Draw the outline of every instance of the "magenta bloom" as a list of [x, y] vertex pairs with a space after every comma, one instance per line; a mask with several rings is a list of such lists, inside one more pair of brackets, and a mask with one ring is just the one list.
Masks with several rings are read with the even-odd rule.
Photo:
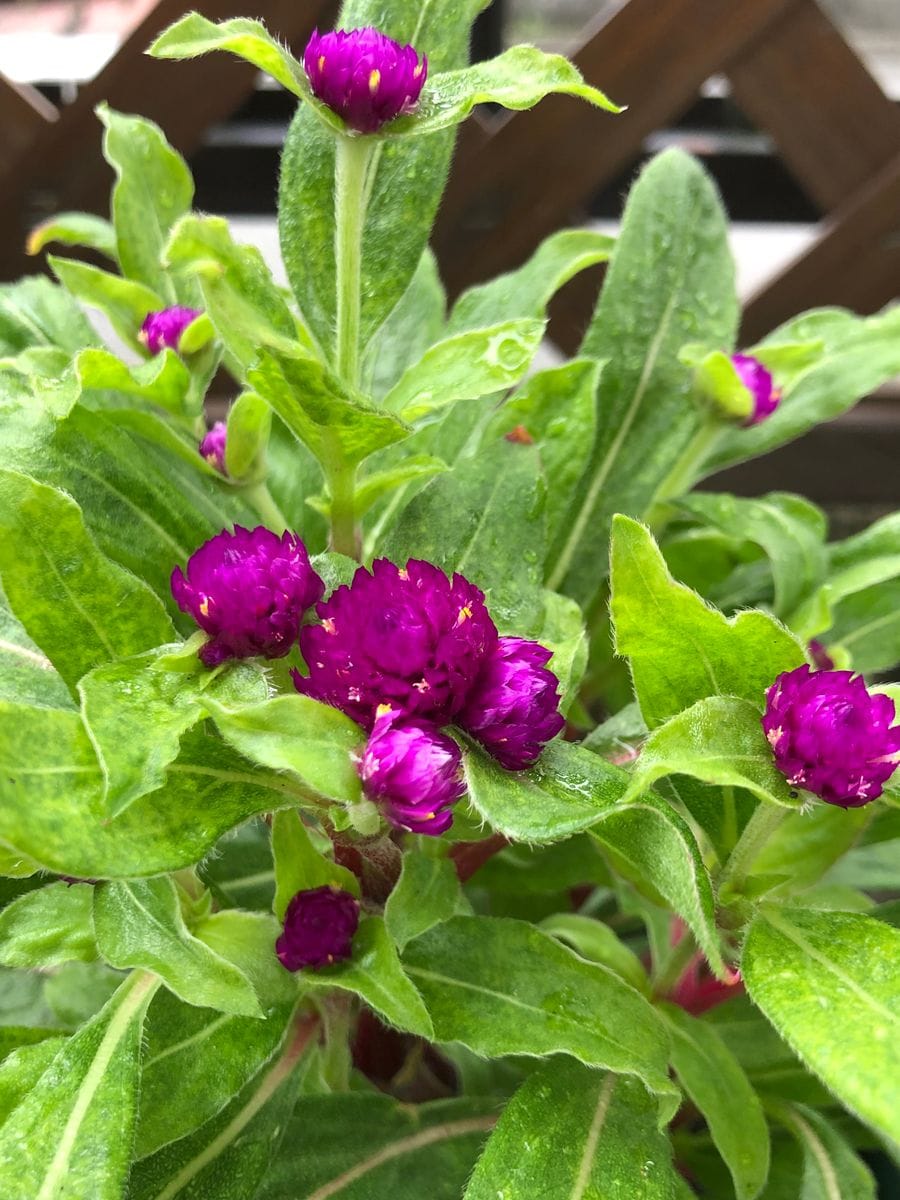
[[455, 742], [429, 723], [404, 720], [402, 714], [383, 705], [384, 711], [379, 713], [359, 767], [359, 773], [369, 798], [380, 805], [387, 819], [395, 826], [415, 833], [440, 835], [452, 825], [451, 806], [466, 792], [461, 770], [461, 754]]
[[227, 473], [225, 467], [225, 452], [227, 432], [227, 428], [224, 422], [219, 421], [214, 424], [201, 441], [199, 445], [199, 452], [206, 461], [223, 475]]
[[324, 886], [297, 893], [291, 900], [285, 913], [283, 932], [276, 941], [275, 947], [279, 960], [286, 969], [293, 972], [306, 967], [316, 969], [348, 959], [352, 951], [352, 940], [359, 924], [359, 904], [352, 895], [336, 887]]
[[200, 659], [211, 668], [230, 658], [261, 656], [268, 658], [284, 657], [296, 641], [304, 611], [323, 596], [324, 584], [311, 566], [306, 548], [298, 536], [287, 531], [281, 536], [262, 526], [251, 531], [236, 525], [233, 534], [225, 530], [203, 544], [189, 559], [186, 575], [177, 567], [170, 578], [173, 597], [181, 610], [190, 614], [211, 638], [200, 651]]
[[372, 27], [321, 34], [315, 29], [306, 47], [303, 62], [314, 95], [343, 119], [349, 127], [361, 133], [373, 133], [398, 116], [412, 111], [418, 100], [427, 76], [427, 57], [420, 59], [412, 45], [402, 46]]
[[463, 706], [484, 657], [497, 643], [497, 631], [487, 611], [482, 592], [458, 574], [450, 581], [436, 565], [411, 559], [403, 569], [384, 559], [374, 562], [371, 573], [360, 567], [349, 586], [342, 586], [316, 608], [322, 624], [303, 627], [299, 644], [310, 673], [307, 679], [294, 672], [296, 690], [343, 710], [367, 730], [372, 728], [379, 705], [385, 704], [438, 725], [447, 724]]
[[894, 702], [886, 695], [869, 693], [862, 678], [849, 671], [813, 671], [805, 665], [780, 675], [766, 693], [767, 703], [762, 725], [778, 766], [790, 785], [812, 792], [831, 804], [846, 808], [859, 807], [877, 798], [900, 761], [900, 725], [892, 727], [895, 715]]
[[743, 385], [750, 391], [753, 401], [753, 411], [743, 424], [750, 426], [761, 423], [775, 412], [781, 401], [781, 391], [774, 384], [771, 374], [757, 358], [743, 354], [733, 354], [731, 361]]
[[147, 348], [151, 354], [157, 354], [164, 348], [178, 350], [181, 337], [187, 327], [202, 313], [198, 310], [176, 305], [157, 312], [148, 313], [141, 327], [139, 339]]
[[501, 637], [487, 658], [457, 723], [471, 734], [507, 769], [518, 770], [534, 765], [545, 743], [561, 732], [565, 722], [559, 711], [558, 679], [546, 666], [553, 653], [534, 641], [513, 637]]

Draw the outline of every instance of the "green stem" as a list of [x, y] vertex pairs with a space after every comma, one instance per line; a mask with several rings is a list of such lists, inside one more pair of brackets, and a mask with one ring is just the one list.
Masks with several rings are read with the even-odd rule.
[[692, 935], [686, 930], [683, 937], [674, 947], [666, 960], [662, 963], [653, 983], [653, 992], [655, 996], [666, 997], [673, 989], [696, 953], [698, 948]]
[[288, 523], [282, 511], [275, 501], [265, 483], [261, 482], [245, 489], [244, 495], [257, 511], [266, 525], [279, 534], [284, 532], [288, 527]]
[[356, 468], [340, 462], [327, 471], [331, 505], [331, 549], [352, 558], [358, 558], [359, 554], [356, 531], [355, 506]]
[[709, 455], [727, 427], [727, 423], [716, 417], [708, 417], [703, 422], [657, 491], [647, 516], [647, 524], [656, 532], [668, 522], [671, 514], [669, 502], [685, 494], [697, 480]]
[[719, 881], [719, 891], [726, 887], [735, 892], [740, 892], [750, 874], [755, 861], [771, 836], [792, 810], [764, 801], [760, 801], [730, 856]]
[[730, 854], [734, 849], [737, 839], [737, 810], [735, 793], [733, 786], [724, 786], [722, 790], [723, 808], [722, 833], [721, 838], [723, 847], [726, 854]]
[[365, 221], [367, 171], [374, 144], [369, 137], [339, 135], [336, 144], [335, 185], [335, 240], [337, 321], [335, 363], [338, 375], [352, 390], [359, 386], [362, 237]]

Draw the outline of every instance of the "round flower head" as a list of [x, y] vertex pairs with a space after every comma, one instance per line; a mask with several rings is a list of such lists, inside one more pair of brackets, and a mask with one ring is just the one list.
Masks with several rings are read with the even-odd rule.
[[733, 354], [731, 361], [742, 383], [750, 392], [753, 403], [753, 410], [744, 423], [745, 427], [762, 423], [775, 412], [781, 401], [781, 392], [774, 384], [772, 375], [758, 359], [744, 354]]
[[296, 971], [306, 967], [316, 969], [348, 959], [352, 951], [352, 940], [359, 923], [359, 904], [352, 895], [336, 887], [324, 886], [297, 893], [289, 903], [285, 913], [283, 932], [276, 941], [275, 947], [278, 958], [287, 970]]
[[859, 807], [881, 796], [882, 787], [900, 762], [900, 726], [891, 727], [895, 716], [894, 702], [886, 695], [869, 693], [862, 678], [849, 671], [812, 671], [807, 664], [780, 675], [766, 693], [767, 705], [761, 722], [778, 766], [790, 785], [814, 793], [827, 802], [845, 808]]
[[359, 766], [359, 772], [367, 796], [381, 807], [387, 819], [395, 826], [415, 833], [438, 835], [446, 831], [452, 823], [450, 808], [466, 791], [462, 777], [460, 751], [455, 742], [429, 723], [405, 720], [386, 704], [379, 713]]
[[546, 743], [560, 732], [566, 722], [559, 711], [558, 679], [546, 666], [553, 653], [534, 641], [513, 637], [502, 637], [485, 660], [478, 678], [458, 719], [459, 725], [472, 735], [507, 769], [519, 770], [533, 765]]
[[483, 594], [459, 574], [451, 582], [437, 566], [411, 559], [403, 569], [384, 559], [375, 561], [371, 573], [360, 567], [349, 586], [342, 586], [316, 608], [322, 624], [303, 627], [299, 644], [310, 673], [306, 678], [294, 673], [297, 690], [342, 710], [368, 730], [372, 728], [378, 707], [385, 703], [407, 714], [441, 725], [450, 722], [463, 705], [485, 655], [496, 643], [497, 631], [485, 607]]
[[172, 595], [181, 610], [191, 615], [211, 639], [199, 650], [202, 661], [211, 668], [228, 659], [261, 656], [268, 658], [284, 657], [297, 639], [303, 613], [323, 595], [324, 585], [311, 566], [305, 546], [299, 537], [286, 531], [281, 537], [263, 526], [250, 531], [237, 525], [232, 533], [224, 531], [203, 544], [189, 559], [186, 577], [179, 567], [173, 571], [171, 582]]
[[157, 354], [164, 348], [178, 350], [181, 337], [187, 327], [202, 313], [198, 310], [176, 305], [157, 312], [148, 313], [141, 327], [138, 338], [147, 348], [151, 354]]
[[314, 30], [305, 50], [303, 62], [314, 95], [343, 119], [349, 127], [361, 133], [372, 133], [401, 114], [409, 113], [416, 105], [427, 75], [427, 57], [420, 59], [412, 45], [402, 46], [370, 26], [358, 29], [321, 34]]
[[227, 428], [224, 422], [219, 421], [214, 424], [201, 441], [199, 445], [199, 453], [212, 466], [222, 474], [226, 474], [225, 463], [225, 452], [227, 432]]

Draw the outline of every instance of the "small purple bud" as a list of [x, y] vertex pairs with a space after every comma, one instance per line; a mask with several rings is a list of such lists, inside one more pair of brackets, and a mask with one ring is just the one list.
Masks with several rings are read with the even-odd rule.
[[203, 544], [189, 559], [186, 577], [179, 567], [172, 572], [171, 591], [180, 609], [190, 614], [211, 638], [198, 653], [206, 666], [213, 667], [231, 658], [259, 657], [276, 658], [285, 656], [296, 642], [304, 612], [324, 594], [324, 583], [312, 568], [305, 545], [297, 535], [286, 531], [281, 537], [261, 525], [251, 531], [236, 525], [232, 534], [225, 530]]
[[545, 743], [562, 731], [565, 721], [559, 710], [558, 678], [545, 666], [552, 656], [552, 652], [534, 641], [513, 637], [501, 637], [493, 651], [486, 659], [476, 683], [458, 720], [461, 727], [471, 734], [507, 769], [520, 770], [535, 764]]
[[352, 894], [328, 885], [296, 893], [289, 903], [285, 913], [283, 932], [276, 941], [275, 947], [278, 958], [286, 969], [293, 972], [306, 968], [317, 969], [348, 959], [352, 951], [352, 940], [359, 923], [359, 904]]
[[358, 29], [321, 34], [315, 29], [306, 47], [303, 62], [314, 95], [343, 119], [350, 128], [362, 133], [372, 133], [400, 115], [410, 113], [417, 103], [427, 76], [427, 57], [420, 58], [411, 45], [402, 46], [370, 26]]
[[359, 772], [367, 796], [381, 807], [386, 817], [393, 825], [411, 832], [438, 836], [452, 825], [451, 806], [466, 792], [461, 770], [461, 754], [455, 742], [428, 723], [404, 720], [401, 713], [385, 705], [379, 712], [359, 767]]
[[824, 645], [816, 639], [811, 639], [808, 644], [808, 654], [812, 658], [815, 669], [820, 670], [831, 670], [835, 668], [835, 663]]
[[148, 313], [142, 325], [138, 338], [154, 356], [164, 348], [178, 350], [181, 337], [185, 330], [195, 319], [201, 315], [201, 311], [177, 305], [155, 312]]
[[886, 695], [868, 692], [862, 677], [849, 671], [812, 670], [805, 665], [780, 675], [766, 693], [767, 706], [761, 722], [778, 767], [790, 785], [814, 793], [828, 803], [845, 808], [859, 807], [877, 798], [900, 761], [900, 725], [891, 727], [895, 716], [894, 702]]
[[434, 564], [411, 559], [403, 569], [385, 559], [374, 561], [371, 573], [360, 567], [350, 585], [341, 586], [316, 609], [322, 624], [303, 626], [299, 645], [310, 672], [308, 678], [293, 673], [296, 690], [339, 708], [365, 728], [371, 731], [379, 706], [385, 703], [411, 716], [440, 725], [448, 723], [462, 707], [486, 653], [497, 643], [497, 632], [485, 606], [483, 593], [459, 574], [450, 579]]
[[735, 354], [730, 358], [741, 382], [750, 392], [753, 402], [753, 411], [743, 424], [747, 427], [761, 423], [771, 416], [779, 406], [782, 398], [780, 389], [775, 387], [772, 375], [758, 359], [744, 354]]
[[227, 432], [227, 427], [224, 422], [218, 420], [199, 443], [199, 452], [206, 461], [223, 475], [227, 474], [225, 467], [225, 452]]

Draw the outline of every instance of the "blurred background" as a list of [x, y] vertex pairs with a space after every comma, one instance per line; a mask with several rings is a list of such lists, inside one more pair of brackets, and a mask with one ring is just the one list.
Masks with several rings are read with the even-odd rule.
[[[830, 303], [874, 313], [900, 295], [900, 0], [495, 0], [476, 24], [472, 56], [483, 59], [522, 39], [573, 55], [586, 78], [629, 108], [616, 119], [563, 96], [547, 99], [535, 111], [507, 116], [485, 111], [464, 126], [433, 243], [451, 296], [478, 280], [520, 265], [547, 234], [566, 225], [593, 223], [614, 233], [628, 185], [647, 156], [674, 143], [698, 155], [718, 182], [733, 223], [732, 239], [745, 311], [743, 341], [748, 345], [800, 310]], [[100, 155], [100, 127], [92, 110], [99, 101], [155, 119], [189, 160], [197, 180], [197, 207], [231, 217], [238, 237], [258, 244], [279, 273], [274, 215], [279, 150], [293, 109], [293, 99], [241, 62], [221, 54], [188, 63], [156, 63], [142, 53], [155, 34], [192, 6], [184, 0], [0, 0], [0, 282], [40, 268], [23, 250], [27, 229], [56, 211], [75, 209], [106, 212], [112, 175]], [[781, 487], [803, 492], [828, 509], [835, 537], [898, 506], [900, 447], [900, 386], [895, 382], [843, 417], [759, 462], [746, 464], [713, 483], [747, 495]], [[260, 17], [299, 54], [313, 26], [328, 27], [337, 9], [332, 0], [200, 0], [192, 5], [214, 20], [239, 15]], [[550, 338], [567, 352], [576, 348], [600, 281], [600, 268], [580, 276], [564, 289], [553, 307]]]

